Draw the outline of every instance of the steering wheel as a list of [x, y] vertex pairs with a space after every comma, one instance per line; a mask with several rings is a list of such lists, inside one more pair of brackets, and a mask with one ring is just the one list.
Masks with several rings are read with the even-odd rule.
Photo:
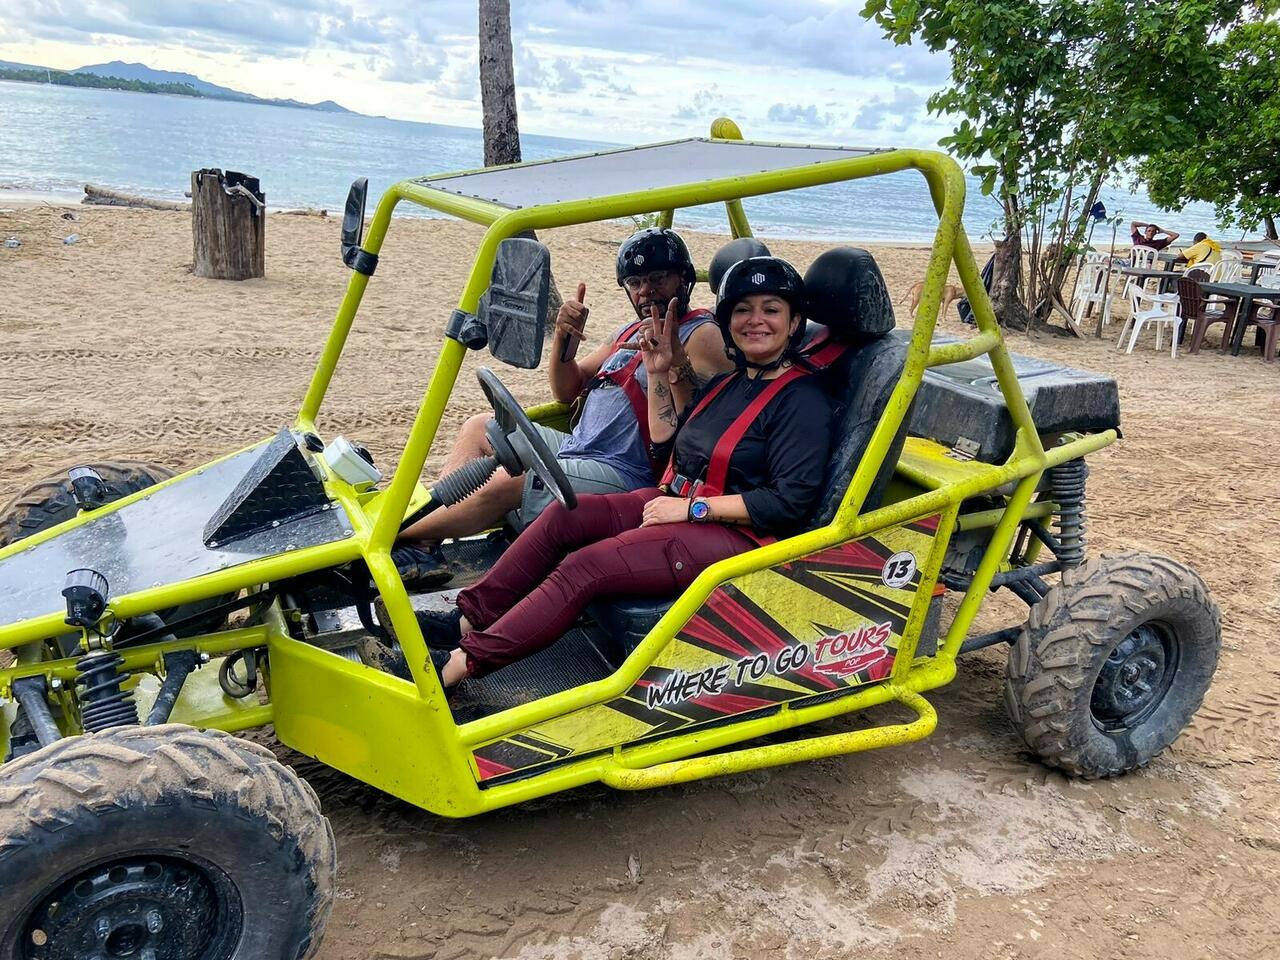
[[540, 479], [559, 503], [571, 510], [577, 505], [576, 493], [556, 457], [515, 398], [490, 369], [482, 367], [476, 371], [479, 383], [494, 411], [494, 420], [487, 425], [486, 434], [494, 450], [494, 459], [512, 476], [519, 476], [527, 469]]

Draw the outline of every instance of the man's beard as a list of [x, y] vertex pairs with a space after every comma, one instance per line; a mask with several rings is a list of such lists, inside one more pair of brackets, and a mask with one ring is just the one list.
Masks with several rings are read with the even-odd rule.
[[[646, 319], [652, 317], [652, 308], [657, 307], [659, 315], [665, 317], [671, 298], [663, 298], [659, 297], [649, 299], [633, 304], [639, 316]], [[674, 298], [677, 302], [677, 317], [683, 316], [689, 310], [689, 295], [687, 291], [682, 289]]]

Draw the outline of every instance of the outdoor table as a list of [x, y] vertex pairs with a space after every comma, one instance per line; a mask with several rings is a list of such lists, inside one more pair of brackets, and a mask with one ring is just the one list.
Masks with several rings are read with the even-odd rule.
[[1135, 278], [1141, 283], [1151, 279], [1156, 279], [1160, 282], [1158, 289], [1160, 293], [1171, 293], [1180, 275], [1167, 269], [1139, 268], [1126, 266], [1119, 269], [1121, 274]]
[[1175, 269], [1180, 252], [1166, 249], [1158, 253], [1157, 260], [1164, 264], [1164, 270], [1171, 271]]
[[1241, 350], [1246, 325], [1245, 321], [1249, 315], [1254, 299], [1262, 299], [1280, 301], [1280, 290], [1254, 285], [1239, 283], [1224, 283], [1202, 282], [1200, 286], [1204, 293], [1221, 295], [1239, 300], [1239, 305], [1236, 312], [1231, 337], [1231, 352], [1233, 356], [1238, 356]]

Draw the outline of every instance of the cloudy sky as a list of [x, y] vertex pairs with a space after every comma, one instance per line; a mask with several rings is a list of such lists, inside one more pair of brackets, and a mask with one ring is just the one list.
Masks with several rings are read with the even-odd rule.
[[[858, 14], [862, 0], [769, 0], [511, 0], [521, 130], [526, 132], [620, 142], [705, 134], [710, 120], [722, 113], [737, 118], [748, 137], [880, 145], [932, 146], [948, 127], [923, 109], [925, 98], [947, 80], [947, 60], [916, 47], [895, 47]], [[0, 59], [68, 69], [116, 59], [195, 74], [206, 80], [262, 96], [335, 101], [364, 114], [479, 127], [475, 2], [248, 0], [6, 0], [0, 4]]]

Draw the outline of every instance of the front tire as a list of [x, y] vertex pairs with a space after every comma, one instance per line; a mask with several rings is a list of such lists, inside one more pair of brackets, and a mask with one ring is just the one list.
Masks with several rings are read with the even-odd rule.
[[0, 769], [0, 938], [0, 960], [64, 960], [92, 956], [150, 956], [157, 960], [301, 960], [317, 951], [333, 901], [336, 864], [333, 834], [310, 787], [264, 748], [223, 733], [168, 726], [119, 728], [60, 741]]
[[[76, 517], [78, 511], [69, 474], [65, 471], [32, 483], [0, 509], [0, 548], [24, 539]], [[103, 479], [107, 492], [104, 505], [149, 488], [175, 476], [175, 472], [167, 467], [138, 461], [103, 461], [88, 464]], [[213, 609], [230, 599], [231, 595], [209, 598], [158, 612], [167, 623], [194, 616]], [[195, 636], [220, 629], [226, 622], [225, 615], [209, 614], [176, 631], [178, 637]]]
[[1012, 722], [1030, 749], [1045, 763], [1088, 779], [1119, 775], [1147, 764], [1175, 740], [1200, 706], [1215, 671], [1221, 644], [1220, 615], [1203, 581], [1191, 568], [1167, 558], [1141, 554], [1128, 554], [1092, 560], [1080, 568], [1064, 572], [1061, 582], [1033, 610], [1008, 660], [1004, 698]]
[[[75, 517], [78, 511], [69, 476], [64, 471], [35, 482], [20, 492], [0, 510], [0, 547], [19, 541]], [[166, 467], [135, 461], [103, 461], [89, 465], [102, 477], [107, 489], [107, 504], [174, 477], [174, 472]]]

